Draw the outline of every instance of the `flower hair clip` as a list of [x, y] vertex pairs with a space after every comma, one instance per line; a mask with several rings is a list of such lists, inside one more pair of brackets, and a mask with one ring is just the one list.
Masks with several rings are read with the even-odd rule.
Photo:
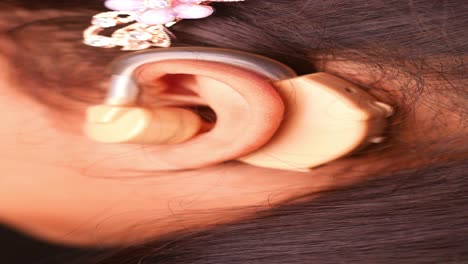
[[[104, 6], [115, 11], [104, 12], [93, 16], [92, 25], [85, 30], [83, 35], [85, 44], [96, 47], [109, 48], [120, 46], [122, 50], [139, 50], [146, 49], [153, 46], [158, 47], [169, 47], [171, 44], [170, 33], [167, 28], [184, 19], [198, 19], [210, 16], [215, 10], [208, 4], [212, 2], [239, 2], [245, 0], [141, 0], [107, 0]], [[110, 37], [99, 34], [106, 29], [125, 24], [130, 24], [119, 29], [112, 33]]]

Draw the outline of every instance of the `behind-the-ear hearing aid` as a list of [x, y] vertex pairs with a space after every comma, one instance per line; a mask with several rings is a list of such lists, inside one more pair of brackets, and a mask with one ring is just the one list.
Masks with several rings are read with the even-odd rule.
[[130, 54], [122, 57], [114, 63], [111, 87], [104, 104], [92, 107], [88, 110], [85, 131], [91, 139], [106, 143], [126, 143], [163, 145], [178, 144], [192, 140], [201, 134], [211, 132], [202, 129], [206, 124], [199, 115], [189, 109], [178, 107], [158, 107], [154, 109], [145, 108], [139, 105], [140, 88], [134, 76], [135, 71], [142, 65], [167, 60], [183, 60], [206, 61], [220, 63], [250, 71], [262, 76], [272, 84], [285, 104], [285, 112], [281, 124], [267, 143], [235, 159], [256, 166], [286, 170], [303, 171], [339, 158], [365, 146], [369, 143], [381, 141], [387, 118], [392, 115], [393, 109], [388, 105], [378, 101], [364, 90], [349, 82], [327, 73], [316, 73], [303, 76], [296, 76], [295, 72], [288, 67], [271, 59], [248, 53], [223, 49], [189, 47], [191, 48], [172, 48], [152, 50]]

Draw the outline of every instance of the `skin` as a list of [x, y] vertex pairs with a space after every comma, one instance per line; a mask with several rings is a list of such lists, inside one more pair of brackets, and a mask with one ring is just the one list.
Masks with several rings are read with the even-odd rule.
[[[90, 141], [82, 132], [86, 105], [64, 99], [57, 99], [75, 109], [75, 113], [59, 113], [36, 101], [19, 89], [13, 80], [9, 79], [11, 67], [6, 58], [0, 58], [0, 110], [2, 114], [0, 145], [0, 221], [39, 238], [58, 243], [92, 246], [111, 246], [137, 242], [166, 235], [173, 231], [202, 229], [214, 224], [231, 222], [254, 216], [256, 212], [287, 201], [292, 202], [302, 195], [332, 188], [342, 188], [386, 171], [422, 166], [430, 162], [406, 155], [409, 142], [420, 147], [435, 139], [442, 140], [460, 132], [460, 116], [448, 109], [429, 110], [427, 102], [439, 102], [445, 98], [426, 91], [415, 105], [411, 115], [397, 114], [391, 119], [393, 135], [399, 139], [383, 146], [384, 151], [377, 146], [370, 149], [368, 155], [359, 155], [341, 159], [307, 173], [282, 171], [259, 168], [236, 162], [230, 162], [184, 172], [157, 172], [156, 162], [162, 154], [148, 151], [148, 146], [122, 145], [107, 145]], [[375, 84], [378, 76], [364, 66], [348, 62], [330, 62], [325, 65], [316, 65], [322, 70], [333, 73], [362, 85]], [[397, 79], [382, 79], [371, 92], [377, 98], [398, 108], [404, 106], [403, 95], [400, 88], [406, 77], [402, 76]], [[452, 159], [459, 157], [454, 154], [445, 158]], [[434, 118], [443, 114], [444, 118]], [[102, 75], [104, 81], [109, 77]]]

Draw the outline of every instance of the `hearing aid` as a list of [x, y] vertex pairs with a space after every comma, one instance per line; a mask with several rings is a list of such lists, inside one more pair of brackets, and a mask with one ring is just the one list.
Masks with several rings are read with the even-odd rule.
[[277, 91], [285, 105], [285, 113], [280, 125], [268, 142], [244, 155], [232, 159], [255, 166], [276, 169], [296, 171], [305, 171], [348, 155], [370, 144], [382, 141], [388, 118], [393, 114], [393, 107], [379, 101], [363, 89], [354, 84], [336, 76], [322, 72], [299, 76], [289, 67], [272, 59], [250, 53], [218, 48], [186, 47], [158, 49], [136, 52], [123, 56], [113, 63], [111, 85], [104, 104], [88, 108], [87, 119], [84, 130], [89, 138], [98, 142], [117, 144], [148, 144], [161, 145], [178, 144], [192, 140], [204, 133], [211, 133], [205, 127], [213, 126], [217, 124], [208, 124], [194, 111], [185, 108], [171, 106], [167, 107], [145, 108], [139, 103], [140, 87], [134, 75], [135, 71], [143, 65], [154, 62], [180, 59], [221, 63], [253, 72], [264, 77]]

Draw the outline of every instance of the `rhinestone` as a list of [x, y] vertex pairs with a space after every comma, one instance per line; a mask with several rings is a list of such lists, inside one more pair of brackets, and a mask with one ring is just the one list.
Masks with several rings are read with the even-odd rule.
[[132, 31], [128, 33], [130, 35], [128, 35], [131, 40], [144, 41], [146, 41], [152, 39], [153, 36], [150, 33], [141, 31]]
[[151, 47], [151, 43], [147, 42], [139, 41], [131, 41], [124, 45], [122, 49], [123, 50], [139, 50], [146, 49], [150, 47]]
[[102, 17], [96, 17], [95, 19], [94, 17], [92, 24], [95, 25], [99, 26], [103, 28], [108, 28], [113, 27], [117, 25], [117, 21], [116, 20], [112, 18]]
[[112, 38], [101, 36], [92, 36], [92, 37], [85, 39], [84, 43], [87, 45], [97, 47], [113, 47], [115, 46], [115, 42]]
[[170, 39], [166, 38], [161, 37], [157, 38], [154, 38], [152, 41], [153, 45], [160, 47], [168, 47], [172, 44], [171, 43]]

